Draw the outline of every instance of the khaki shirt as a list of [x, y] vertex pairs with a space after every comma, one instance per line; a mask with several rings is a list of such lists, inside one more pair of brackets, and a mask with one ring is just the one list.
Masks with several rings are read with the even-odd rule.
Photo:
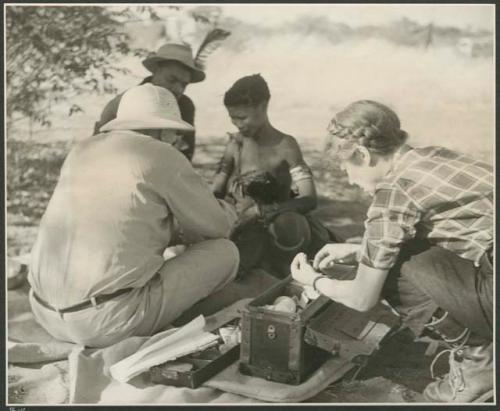
[[35, 292], [54, 307], [63, 308], [102, 294], [110, 293], [123, 288], [144, 286], [163, 264], [163, 250], [172, 244], [177, 225], [192, 242], [215, 238], [227, 238], [236, 218], [234, 211], [227, 204], [217, 200], [186, 158], [169, 144], [132, 131], [114, 131], [93, 136], [75, 146], [68, 155], [61, 170], [59, 180], [40, 225], [37, 239], [33, 248], [29, 280]]

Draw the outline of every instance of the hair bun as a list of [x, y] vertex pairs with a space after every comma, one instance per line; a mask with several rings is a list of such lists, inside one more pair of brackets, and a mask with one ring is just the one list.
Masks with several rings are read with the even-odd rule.
[[362, 145], [374, 152], [380, 154], [388, 154], [393, 152], [407, 140], [408, 134], [400, 128], [400, 122], [398, 117], [395, 112], [388, 107], [380, 103], [369, 100], [361, 100], [351, 104], [345, 109], [337, 114], [331, 123], [332, 129], [331, 133], [337, 137], [355, 139]]

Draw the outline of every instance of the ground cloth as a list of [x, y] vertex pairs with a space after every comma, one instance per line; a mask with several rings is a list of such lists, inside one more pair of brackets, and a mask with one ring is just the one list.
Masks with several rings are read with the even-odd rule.
[[[86, 404], [168, 404], [191, 403], [254, 403], [260, 400], [249, 398], [257, 396], [264, 401], [285, 402], [299, 402], [314, 395], [339, 378], [349, 369], [350, 365], [339, 364], [336, 359], [329, 361], [306, 382], [301, 386], [289, 386], [245, 376], [239, 374], [235, 365], [225, 370], [207, 382], [205, 386], [194, 390], [186, 388], [168, 387], [149, 383], [146, 374], [140, 375], [125, 384], [119, 383], [111, 379], [108, 372], [109, 366], [134, 352], [147, 341], [148, 337], [132, 337], [106, 349], [90, 349], [72, 344], [57, 342], [36, 323], [31, 313], [27, 297], [29, 288], [26, 283], [22, 288], [8, 292], [8, 330], [9, 394], [8, 403], [33, 404], [61, 404], [65, 403]], [[238, 302], [207, 319], [207, 325], [215, 326], [233, 317], [248, 300]]]

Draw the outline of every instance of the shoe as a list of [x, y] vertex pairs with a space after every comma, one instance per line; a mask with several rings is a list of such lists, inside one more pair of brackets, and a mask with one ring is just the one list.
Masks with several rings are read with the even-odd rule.
[[431, 374], [434, 379], [433, 370], [434, 364], [440, 356], [446, 353], [450, 354], [449, 360], [450, 368], [449, 373], [427, 386], [423, 394], [426, 400], [430, 402], [460, 403], [483, 402], [493, 397], [494, 393], [493, 370], [493, 344], [490, 343], [486, 345], [469, 347], [462, 344], [453, 348], [442, 351], [435, 358], [431, 366]]

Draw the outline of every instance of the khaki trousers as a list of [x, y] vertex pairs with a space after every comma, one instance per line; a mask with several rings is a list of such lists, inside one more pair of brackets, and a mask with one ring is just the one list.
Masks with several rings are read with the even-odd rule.
[[236, 247], [231, 241], [224, 239], [202, 241], [187, 248], [185, 252], [165, 262], [156, 275], [143, 287], [124, 294], [97, 306], [70, 313], [59, 314], [39, 304], [30, 293], [30, 303], [36, 320], [53, 336], [57, 339], [76, 343], [91, 347], [103, 347], [111, 345], [131, 336], [144, 336], [151, 335], [166, 328], [174, 320], [198, 301], [221, 289], [235, 278], [239, 263], [239, 255]]

